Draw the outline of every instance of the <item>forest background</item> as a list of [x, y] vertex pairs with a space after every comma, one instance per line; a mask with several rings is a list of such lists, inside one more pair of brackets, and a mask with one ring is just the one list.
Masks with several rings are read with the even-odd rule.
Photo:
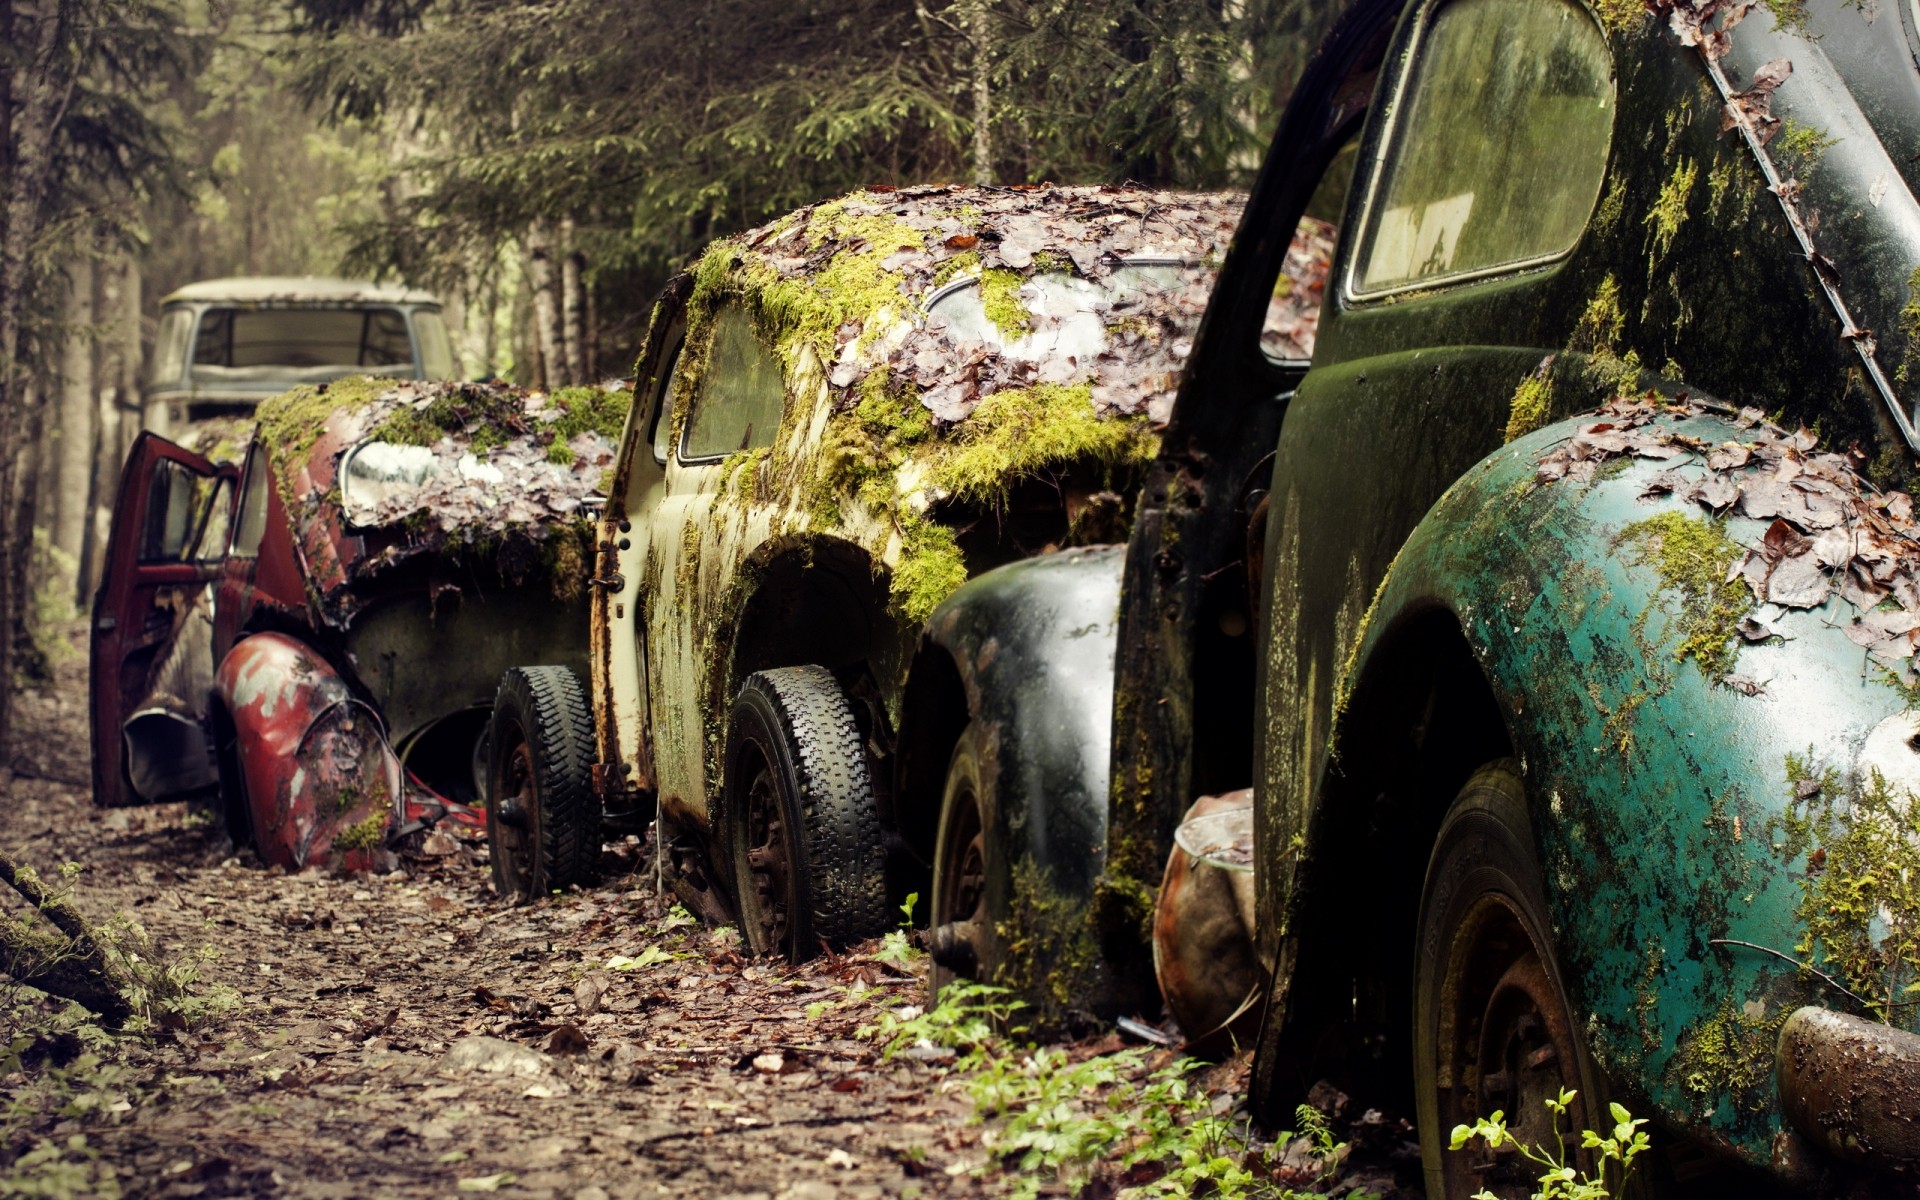
[[140, 370], [162, 295], [195, 279], [232, 275], [341, 274], [403, 281], [440, 292], [465, 374], [551, 387], [627, 374], [654, 294], [710, 240], [857, 186], [931, 181], [1136, 183], [1185, 188], [1246, 187], [1323, 12], [1288, 0], [0, 0], [0, 684], [0, 781], [8, 773], [13, 686], [42, 676], [64, 644], [51, 633], [90, 601], [124, 451], [140, 428]]

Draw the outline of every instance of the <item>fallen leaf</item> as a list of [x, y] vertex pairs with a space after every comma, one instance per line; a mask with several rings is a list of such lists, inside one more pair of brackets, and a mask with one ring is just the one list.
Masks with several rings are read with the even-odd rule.
[[458, 1190], [465, 1192], [494, 1192], [506, 1185], [516, 1182], [517, 1176], [512, 1172], [508, 1171], [487, 1176], [473, 1177], [460, 1179], [457, 1184]]

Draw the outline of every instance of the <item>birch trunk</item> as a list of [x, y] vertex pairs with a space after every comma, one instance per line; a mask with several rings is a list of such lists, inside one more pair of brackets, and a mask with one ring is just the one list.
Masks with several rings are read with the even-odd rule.
[[538, 357], [534, 386], [549, 389], [564, 385], [564, 358], [561, 352], [561, 318], [551, 236], [544, 222], [538, 222], [530, 229], [528, 237], [528, 275], [531, 288], [535, 321], [535, 341]]
[[584, 258], [573, 248], [575, 227], [571, 217], [561, 221], [559, 243], [561, 275], [560, 295], [562, 308], [562, 351], [567, 385], [580, 385], [587, 382], [585, 346], [585, 303], [583, 290]]
[[[54, 458], [55, 470], [52, 481], [52, 544], [77, 564], [85, 553], [85, 532], [91, 508], [96, 412], [96, 398], [92, 328], [94, 313], [94, 262], [70, 263], [64, 272], [68, 287]], [[77, 588], [78, 578], [63, 581], [69, 588]]]
[[971, 77], [973, 112], [973, 182], [978, 185], [994, 184], [994, 151], [992, 135], [991, 81], [990, 77], [993, 43], [990, 8], [991, 0], [971, 0], [969, 20], [972, 49]]

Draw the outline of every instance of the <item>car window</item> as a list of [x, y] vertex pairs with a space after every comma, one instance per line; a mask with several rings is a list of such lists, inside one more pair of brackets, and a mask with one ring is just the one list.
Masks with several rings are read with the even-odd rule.
[[1591, 16], [1567, 0], [1452, 0], [1428, 11], [1369, 201], [1369, 216], [1351, 291], [1362, 296], [1474, 277], [1544, 261], [1570, 251], [1589, 218], [1601, 189], [1615, 110], [1611, 62], [1605, 38]]
[[653, 457], [657, 463], [665, 464], [671, 443], [672, 414], [679, 382], [681, 353], [685, 343], [682, 339], [670, 352], [665, 382], [660, 389], [653, 414], [650, 440]]
[[1003, 327], [991, 316], [980, 279], [964, 280], [935, 296], [928, 308], [929, 319], [944, 322], [955, 342], [980, 341], [1014, 360], [1062, 365], [1090, 359], [1108, 349], [1109, 323], [1132, 301], [1152, 293], [1174, 292], [1205, 277], [1205, 269], [1198, 264], [1145, 260], [1124, 263], [1100, 278], [1088, 279], [1061, 272], [1040, 273], [1020, 281], [1012, 295], [1025, 326]]
[[781, 365], [756, 336], [747, 313], [739, 306], [729, 306], [716, 315], [709, 357], [679, 451], [682, 461], [713, 458], [772, 444], [776, 434], [785, 393]]
[[413, 353], [405, 316], [396, 309], [284, 309], [250, 310], [214, 308], [203, 312], [194, 349], [195, 375], [219, 374], [220, 369], [346, 367], [389, 374], [413, 370]]
[[457, 377], [450, 339], [442, 314], [436, 310], [415, 310], [412, 317], [416, 337], [419, 344], [422, 377], [431, 380], [450, 380]]
[[177, 461], [162, 458], [156, 462], [148, 483], [148, 496], [138, 555], [140, 563], [176, 563], [188, 561], [197, 545], [208, 500], [213, 491], [213, 479], [195, 473]]
[[206, 516], [192, 556], [194, 560], [202, 562], [215, 561], [225, 557], [228, 550], [233, 510], [233, 485], [230, 478], [220, 478], [213, 486], [211, 497], [205, 503]]
[[193, 323], [193, 310], [186, 308], [172, 308], [163, 313], [153, 348], [153, 356], [148, 378], [150, 385], [158, 387], [178, 386], [186, 367], [188, 343]]
[[267, 465], [267, 454], [257, 443], [248, 458], [237, 525], [232, 543], [231, 556], [251, 558], [258, 556], [267, 518], [270, 481]]

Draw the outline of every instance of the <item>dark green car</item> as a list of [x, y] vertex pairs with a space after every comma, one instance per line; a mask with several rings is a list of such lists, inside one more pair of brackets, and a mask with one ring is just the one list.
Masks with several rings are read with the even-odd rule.
[[[1255, 788], [1256, 958], [1266, 982], [1253, 1099], [1279, 1123], [1317, 1079], [1419, 1114], [1430, 1196], [1527, 1195], [1529, 1171], [1511, 1155], [1444, 1150], [1450, 1128], [1502, 1109], [1528, 1142], [1552, 1139], [1543, 1099], [1573, 1087], [1579, 1127], [1610, 1126], [1603, 1099], [1657, 1122], [1649, 1184], [1672, 1195], [1752, 1194], [1766, 1179], [1825, 1196], [1920, 1168], [1920, 574], [1914, 502], [1920, 357], [1920, 43], [1915, 0], [1636, 3], [1625, 0], [1363, 0], [1334, 23], [1295, 90], [1203, 325], [1125, 551], [1023, 563], [972, 581], [933, 615], [909, 687], [898, 795], [936, 805], [934, 951], [947, 970], [998, 976], [1057, 1012], [1141, 1005], [1153, 895], [1181, 813], [1197, 796]], [[1342, 228], [1310, 363], [1263, 353], [1261, 324], [1293, 229], [1309, 213]]]

